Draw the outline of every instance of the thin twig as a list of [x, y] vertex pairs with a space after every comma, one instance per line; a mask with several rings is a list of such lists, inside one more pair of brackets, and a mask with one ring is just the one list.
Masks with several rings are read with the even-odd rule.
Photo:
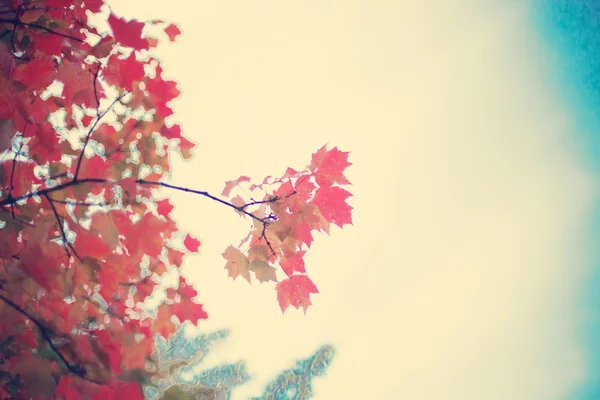
[[83, 260], [77, 253], [71, 243], [67, 240], [65, 231], [59, 215], [57, 210], [51, 199], [48, 194], [43, 195], [49, 202], [58, 224], [61, 235], [62, 241], [63, 241], [63, 245], [67, 254], [70, 259], [71, 255], [69, 249], [70, 249], [77, 258], [81, 261]]
[[257, 201], [252, 201], [241, 206], [241, 208], [245, 209], [246, 208], [255, 205], [269, 203], [275, 202], [281, 199], [277, 196], [275, 196], [267, 200]]
[[96, 109], [96, 116], [98, 120], [100, 117], [100, 101], [97, 89], [97, 82], [100, 70], [100, 63], [98, 63], [97, 68], [97, 69], [94, 74], [93, 82], [93, 86], [94, 94], [97, 106]]
[[[14, 177], [16, 169], [16, 160], [18, 156], [19, 156], [22, 149], [23, 143], [23, 141], [21, 141], [18, 151], [16, 152], [15, 153], [13, 160], [11, 172], [10, 185], [9, 189], [8, 198], [12, 198], [12, 191], [14, 188]], [[16, 219], [15, 215], [14, 204], [15, 203], [11, 204], [11, 211], [13, 219]], [[24, 127], [24, 132], [27, 127], [27, 122]]]
[[[80, 154], [78, 160], [73, 180], [74, 182], [78, 182], [78, 177], [84, 156], [85, 150], [88, 144], [92, 134], [94, 130], [102, 118], [112, 109], [114, 105], [124, 97], [128, 93], [126, 92], [116, 98], [102, 114], [99, 114], [95, 121], [89, 129]], [[98, 108], [97, 111], [98, 114]]]
[[10, 199], [7, 199], [0, 201], [0, 207], [6, 205], [14, 204], [27, 199], [37, 196], [44, 196], [51, 193], [66, 189], [66, 188], [80, 184], [87, 183], [107, 183], [108, 181], [104, 179], [96, 178], [84, 178], [76, 181], [72, 180], [56, 186], [36, 191], [33, 191], [18, 197]]
[[18, 25], [14, 23], [13, 28], [11, 34], [11, 45], [13, 53], [16, 55], [17, 52], [15, 44], [15, 38], [16, 30]]
[[150, 181], [142, 179], [135, 181], [140, 184], [154, 185], [168, 188], [180, 191], [192, 193], [201, 195], [211, 199], [227, 206], [235, 210], [247, 215], [256, 220], [264, 223], [268, 223], [268, 219], [259, 217], [252, 213], [247, 211], [241, 206], [237, 206], [227, 201], [221, 199], [212, 195], [205, 191], [201, 191], [183, 187], [157, 181]]

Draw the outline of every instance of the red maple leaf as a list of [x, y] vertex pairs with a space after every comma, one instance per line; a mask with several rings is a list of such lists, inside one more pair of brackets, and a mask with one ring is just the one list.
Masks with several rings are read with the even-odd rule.
[[304, 260], [303, 257], [306, 251], [301, 251], [296, 253], [289, 257], [284, 258], [280, 263], [282, 268], [288, 277], [293, 275], [295, 271], [301, 273], [306, 273]]
[[133, 85], [137, 82], [142, 81], [145, 75], [144, 65], [138, 61], [137, 62], [135, 54], [133, 51], [127, 58], [123, 59], [116, 54], [110, 57], [107, 63], [107, 66], [102, 75], [105, 81], [109, 84], [117, 86], [128, 91], [132, 91]]
[[93, 75], [90, 71], [90, 66], [81, 63], [65, 60], [61, 63], [55, 78], [64, 84], [62, 96], [67, 104], [84, 104], [91, 107], [96, 106], [96, 93], [100, 99], [103, 94], [102, 87], [96, 87], [96, 92], [94, 92], [94, 82]]
[[105, 255], [109, 248], [101, 237], [85, 234], [81, 234], [77, 236], [75, 241], [74, 246], [80, 256], [87, 256], [97, 258]]
[[107, 329], [93, 331], [93, 335], [98, 346], [100, 350], [103, 354], [104, 358], [103, 362], [111, 369], [118, 372], [121, 371], [121, 365], [122, 357], [119, 346], [115, 341], [115, 339]]
[[181, 32], [177, 25], [173, 24], [170, 24], [165, 30], [165, 32], [168, 36], [171, 42], [174, 42], [176, 37], [181, 34]]
[[342, 184], [348, 184], [350, 183], [344, 175], [344, 170], [352, 164], [347, 161], [349, 152], [341, 152], [335, 147], [327, 152], [325, 145], [323, 147], [313, 154], [312, 161], [310, 167], [316, 181], [319, 186], [330, 186], [335, 183]]
[[183, 257], [186, 253], [180, 251], [169, 247], [167, 247], [167, 258], [170, 266], [171, 265], [175, 265], [173, 266], [179, 267], [182, 265]]
[[144, 23], [136, 20], [132, 20], [128, 21], [123, 18], [120, 18], [111, 13], [108, 18], [108, 22], [113, 32], [113, 35], [115, 39], [125, 46], [131, 47], [135, 50], [145, 50], [149, 49], [149, 43], [147, 39], [141, 37], [143, 29], [145, 25]]
[[138, 297], [137, 301], [143, 302], [148, 296], [152, 295], [153, 292], [155, 287], [156, 287], [157, 283], [150, 279], [144, 279], [143, 281], [138, 283], [135, 285], [136, 289], [136, 293]]
[[198, 293], [190, 284], [186, 282], [185, 278], [181, 277], [180, 278], [180, 282], [178, 290], [178, 293], [184, 298], [191, 299], [197, 296], [199, 294]]
[[75, 382], [73, 382], [77, 379], [69, 375], [64, 375], [60, 380], [56, 388], [56, 396], [65, 400], [79, 400], [81, 399], [80, 395], [80, 391]]
[[318, 207], [326, 220], [335, 224], [341, 227], [345, 224], [352, 224], [351, 215], [352, 207], [346, 203], [346, 199], [352, 195], [349, 192], [339, 187], [330, 187], [324, 186], [317, 189], [314, 199], [312, 203]]
[[166, 218], [169, 217], [170, 212], [173, 210], [174, 206], [170, 203], [169, 199], [163, 199], [156, 202], [157, 206], [157, 212], [162, 216]]
[[187, 234], [184, 240], [184, 246], [191, 252], [198, 252], [199, 246], [200, 246], [200, 242], [199, 240], [192, 237], [191, 235]]
[[175, 303], [170, 306], [170, 310], [174, 316], [175, 316], [181, 321], [189, 321], [193, 324], [197, 324], [200, 319], [207, 319], [208, 315], [203, 309], [203, 305], [194, 302], [190, 300], [186, 301], [182, 301]]
[[165, 124], [161, 130], [161, 135], [166, 138], [168, 139], [181, 138], [181, 129], [180, 125], [176, 124], [175, 124], [168, 128]]
[[227, 181], [224, 188], [222, 192], [222, 196], [228, 197], [229, 196], [232, 189], [236, 187], [241, 183], [244, 182], [248, 182], [252, 179], [246, 176], [240, 176], [240, 177], [236, 179], [231, 181]]
[[177, 87], [177, 83], [173, 81], [164, 80], [162, 76], [163, 69], [159, 64], [156, 68], [155, 77], [151, 79], [147, 77], [144, 81], [147, 89], [152, 95], [152, 99], [154, 102], [154, 106], [160, 116], [164, 118], [168, 117], [173, 113], [170, 107], [168, 107], [167, 103], [179, 96], [180, 92]]
[[53, 74], [57, 68], [56, 63], [50, 59], [44, 58], [40, 58], [29, 61], [31, 62], [20, 64], [14, 71], [12, 77], [13, 79], [22, 83], [35, 90], [42, 90], [48, 87], [53, 81]]
[[186, 282], [185, 278], [181, 275], [179, 285], [177, 289], [170, 288], [166, 289], [167, 297], [172, 300], [177, 293], [183, 298], [187, 300], [192, 299], [198, 295], [198, 293], [193, 287], [193, 286]]
[[280, 307], [283, 313], [291, 305], [297, 309], [301, 307], [304, 309], [305, 314], [307, 309], [311, 304], [310, 297], [310, 293], [319, 293], [316, 286], [307, 275], [295, 275], [280, 282], [274, 287], [277, 291], [277, 297]]

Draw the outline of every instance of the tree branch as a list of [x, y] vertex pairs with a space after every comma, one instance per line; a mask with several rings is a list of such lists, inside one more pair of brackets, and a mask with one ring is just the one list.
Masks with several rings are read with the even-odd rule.
[[44, 196], [51, 193], [66, 189], [66, 188], [80, 184], [87, 183], [107, 183], [108, 181], [104, 179], [94, 178], [87, 178], [83, 179], [80, 179], [76, 181], [72, 180], [68, 182], [52, 187], [36, 191], [30, 192], [24, 195], [17, 197], [7, 198], [4, 200], [0, 201], [0, 207], [5, 205], [9, 205], [14, 204], [20, 201], [26, 200], [36, 196]]
[[105, 203], [90, 203], [78, 201], [66, 200], [60, 200], [52, 198], [50, 198], [51, 201], [57, 203], [70, 205], [90, 207], [94, 206], [103, 207], [108, 205]]
[[227, 201], [221, 199], [212, 195], [205, 191], [201, 191], [197, 190], [174, 185], [162, 182], [156, 181], [149, 181], [142, 179], [135, 181], [140, 184], [154, 185], [158, 186], [172, 189], [184, 192], [192, 193], [204, 196], [229, 207], [237, 211], [247, 215], [256, 220], [265, 224], [270, 222], [268, 218], [262, 218], [257, 216], [252, 213], [245, 210], [245, 206], [237, 206]]
[[1, 294], [0, 295], [0, 299], [6, 304], [22, 315], [29, 319], [38, 329], [42, 336], [54, 352], [65, 365], [68, 370], [73, 374], [94, 383], [101, 384], [101, 383], [86, 377], [86, 370], [80, 366], [71, 364], [52, 341], [52, 339], [46, 328], [36, 318], [13, 302]]
[[[163, 182], [139, 179], [134, 182], [143, 185], [151, 185], [201, 195], [222, 204], [248, 216], [257, 221], [261, 222], [263, 226], [262, 232], [260, 238], [264, 239], [273, 254], [275, 254], [275, 252], [266, 236], [266, 227], [273, 220], [273, 216], [260, 217], [251, 212], [247, 211], [246, 208], [252, 205], [270, 203], [280, 200], [281, 198], [276, 196], [264, 201], [255, 201], [239, 206], [237, 206], [225, 200], [219, 198], [207, 192], [174, 185]], [[98, 178], [83, 178], [85, 179], [72, 180], [63, 184], [33, 192], [28, 193], [18, 198], [8, 198], [0, 202], [0, 207], [8, 205], [12, 205], [19, 201], [27, 199], [36, 196], [43, 196], [49, 201], [59, 224], [64, 245], [69, 247], [77, 257], [81, 260], [72, 245], [67, 242], [65, 233], [60, 223], [60, 219], [49, 194], [74, 186], [85, 183], [103, 183], [118, 184], [118, 182], [110, 181]], [[284, 197], [287, 198], [296, 193], [296, 189]], [[81, 205], [91, 205], [85, 203]]]
[[[250, 217], [255, 220], [267, 225], [272, 221], [272, 216], [260, 217], [246, 210], [247, 205], [237, 206], [225, 200], [219, 198], [207, 192], [169, 184], [164, 182], [156, 181], [151, 181], [139, 179], [134, 182], [143, 185], [150, 185], [168, 188], [179, 191], [197, 194], [208, 198], [222, 204]], [[4, 200], [0, 201], [0, 207], [11, 205], [23, 200], [26, 200], [35, 196], [45, 197], [54, 192], [60, 191], [72, 186], [87, 183], [108, 183], [112, 185], [119, 183], [99, 178], [85, 178], [83, 179], [73, 180], [53, 187], [31, 192], [16, 198], [12, 197], [8, 197]], [[261, 202], [256, 202], [256, 204], [272, 202], [279, 200], [278, 196], [269, 200]], [[295, 191], [285, 197], [288, 197], [296, 193]], [[54, 207], [51, 202], [52, 207]]]
[[45, 27], [36, 24], [30, 23], [25, 23], [21, 21], [17, 18], [13, 19], [8, 19], [0, 18], [0, 22], [8, 23], [13, 25], [13, 33], [18, 26], [24, 26], [45, 31], [49, 33], [69, 39], [80, 43], [84, 43], [85, 41], [81, 39], [65, 34], [61, 33]]

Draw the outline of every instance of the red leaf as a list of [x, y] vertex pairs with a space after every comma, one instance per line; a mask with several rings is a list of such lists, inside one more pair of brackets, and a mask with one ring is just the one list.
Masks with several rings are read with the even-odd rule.
[[318, 293], [318, 289], [308, 276], [304, 275], [295, 275], [287, 279], [280, 282], [274, 287], [277, 291], [277, 297], [280, 307], [283, 313], [291, 305], [297, 309], [302, 306], [305, 314], [307, 309], [311, 304], [310, 297], [310, 293]]
[[107, 253], [109, 249], [102, 238], [98, 236], [94, 236], [87, 234], [79, 234], [76, 238], [73, 245], [78, 254], [82, 257], [88, 256], [95, 258], [101, 257]]
[[15, 67], [14, 57], [8, 47], [4, 42], [0, 42], [0, 73], [8, 77], [10, 77]]
[[168, 139], [181, 138], [181, 129], [180, 125], [176, 124], [174, 124], [174, 125], [170, 127], [164, 126], [161, 130], [161, 135], [166, 138]]
[[137, 301], [143, 302], [148, 296], [152, 295], [154, 288], [157, 284], [157, 283], [150, 279], [145, 279], [141, 282], [136, 284], [136, 290], [137, 290], [136, 294], [138, 297]]
[[105, 363], [112, 371], [117, 372], [121, 372], [121, 362], [122, 360], [121, 351], [117, 343], [108, 330], [104, 329], [94, 331], [94, 335], [98, 344], [98, 346], [105, 355]]
[[208, 315], [203, 309], [203, 305], [194, 302], [186, 299], [179, 302], [180, 303], [175, 303], [170, 306], [170, 309], [174, 316], [178, 318], [180, 322], [189, 321], [194, 324], [197, 324], [198, 320], [203, 319], [207, 319]]
[[63, 48], [66, 42], [54, 34], [49, 32], [32, 30], [29, 34], [32, 40], [35, 45], [36, 50], [48, 56], [60, 56]]
[[12, 78], [28, 86], [29, 89], [40, 90], [47, 88], [54, 80], [55, 64], [51, 59], [45, 58], [37, 58], [39, 59], [34, 59], [27, 63], [20, 64], [15, 70]]
[[162, 216], [166, 218], [167, 218], [174, 207], [175, 206], [171, 205], [169, 199], [163, 199], [156, 202], [157, 206], [157, 212]]
[[99, 155], [94, 155], [90, 158], [85, 158], [82, 160], [82, 164], [80, 172], [80, 178], [95, 178], [104, 179], [109, 178], [112, 174], [112, 167], [110, 163], [109, 163]]
[[179, 28], [174, 24], [170, 24], [165, 30], [165, 32], [168, 36], [171, 42], [174, 42], [176, 37], [181, 34], [181, 32]]
[[172, 320], [170, 306], [164, 302], [158, 306], [156, 319], [153, 322], [153, 331], [158, 334], [165, 338], [167, 338], [176, 331], [176, 327]]
[[180, 92], [177, 88], [177, 83], [174, 81], [165, 81], [162, 77], [162, 68], [159, 64], [156, 68], [156, 75], [154, 79], [145, 79], [145, 84], [156, 109], [158, 114], [163, 118], [165, 118], [172, 114], [172, 110], [166, 105], [172, 100], [179, 96]]
[[[64, 86], [62, 94], [66, 104], [71, 104], [76, 101], [80, 104], [84, 104], [90, 107], [96, 107], [96, 102], [93, 84], [93, 74], [88, 70], [89, 66], [84, 65], [80, 62], [72, 62], [67, 60], [63, 60], [56, 75], [56, 79], [63, 82]], [[103, 97], [102, 85], [97, 85], [97, 93], [99, 97]]]
[[132, 382], [119, 382], [112, 386], [103, 385], [98, 390], [91, 398], [91, 400], [109, 400], [116, 399], [139, 400], [143, 400], [144, 396], [140, 386], [141, 385], [134, 381]]
[[178, 250], [168, 247], [167, 248], [167, 258], [170, 265], [174, 265], [179, 268], [182, 264], [184, 253]]
[[294, 272], [306, 273], [305, 266], [303, 256], [305, 253], [305, 251], [300, 251], [292, 256], [284, 258], [280, 263], [282, 268], [288, 277], [293, 275]]
[[200, 241], [187, 234], [183, 242], [185, 247], [191, 252], [198, 252], [199, 247], [200, 245]]
[[108, 22], [113, 32], [115, 39], [125, 46], [133, 48], [135, 50], [145, 50], [149, 49], [149, 43], [147, 39], [142, 37], [142, 31], [145, 25], [144, 23], [136, 20], [132, 20], [128, 21], [122, 18], [119, 18], [112, 13], [108, 16]]
[[196, 145], [184, 137], [180, 137], [180, 142], [178, 146], [180, 152], [185, 160], [187, 160], [191, 159], [192, 155], [191, 151], [195, 146]]
[[198, 292], [185, 280], [185, 278], [180, 276], [180, 283], [177, 291], [180, 295], [182, 297], [187, 299], [191, 299], [197, 296]]
[[81, 123], [83, 127], [88, 127], [92, 121], [95, 117], [86, 114], [85, 113], [81, 119]]
[[320, 210], [326, 220], [335, 224], [341, 227], [345, 224], [352, 224], [351, 215], [352, 207], [346, 203], [346, 199], [352, 195], [345, 190], [338, 187], [330, 187], [324, 186], [317, 189], [313, 202]]
[[4, 152], [12, 147], [12, 141], [15, 134], [16, 130], [13, 125], [12, 120], [8, 119], [9, 120], [0, 119], [0, 153]]
[[145, 75], [144, 64], [141, 62], [136, 60], [135, 54], [133, 51], [127, 58], [123, 59], [119, 58], [116, 54], [110, 57], [106, 69], [102, 75], [108, 84], [117, 86], [128, 91], [132, 90], [134, 83], [142, 81]]
[[326, 152], [326, 146], [324, 146], [313, 154], [310, 170], [313, 171], [316, 181], [319, 186], [330, 186], [335, 183], [342, 184], [348, 184], [350, 183], [343, 174], [344, 170], [352, 164], [347, 161], [349, 152], [340, 152], [336, 147]]
[[242, 182], [250, 182], [250, 178], [246, 176], [240, 176], [237, 180], [227, 181], [224, 188], [222, 192], [222, 196], [229, 197], [231, 190], [237, 186]]
[[70, 7], [72, 4], [72, 0], [46, 0], [46, 4], [48, 7], [55, 8], [63, 8]]
[[101, 7], [105, 4], [103, 0], [85, 0], [85, 6], [89, 11], [93, 13], [97, 13], [100, 12]]
[[61, 160], [61, 152], [58, 146], [56, 130], [48, 123], [44, 123], [37, 126], [33, 139], [29, 144], [32, 157], [41, 164], [45, 164], [46, 162], [59, 161]]
[[56, 388], [56, 397], [65, 400], [80, 400], [81, 398], [80, 393], [74, 381], [77, 378], [74, 378], [69, 375], [64, 375], [60, 380]]
[[249, 261], [247, 257], [238, 249], [230, 245], [221, 255], [227, 260], [225, 267], [228, 271], [228, 276], [234, 280], [240, 275], [244, 277], [250, 284], [251, 278], [249, 270]]

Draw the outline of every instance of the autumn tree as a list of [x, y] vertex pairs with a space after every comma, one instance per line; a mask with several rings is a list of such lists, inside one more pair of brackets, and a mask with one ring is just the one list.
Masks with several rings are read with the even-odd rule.
[[[156, 335], [167, 338], [184, 322], [207, 318], [207, 311], [194, 300], [198, 293], [180, 273], [177, 287], [165, 287], [160, 279], [169, 268], [180, 269], [186, 253], [199, 251], [200, 240], [179, 230], [170, 215], [173, 207], [168, 198], [157, 198], [156, 190], [162, 188], [186, 192], [220, 206], [228, 207], [251, 223], [249, 234], [238, 247], [229, 246], [223, 253], [229, 277], [277, 282], [277, 268], [285, 278], [273, 285], [282, 312], [290, 306], [305, 309], [311, 305], [310, 295], [319, 291], [306, 273], [303, 257], [311, 245], [315, 231], [329, 232], [330, 224], [351, 224], [351, 207], [345, 202], [351, 194], [339, 186], [350, 184], [344, 175], [348, 153], [323, 147], [314, 153], [306, 169], [287, 169], [283, 175], [254, 183], [246, 175], [226, 183], [222, 194], [212, 194], [197, 188], [184, 188], [167, 183], [171, 157], [176, 151], [189, 160], [194, 145], [170, 119], [173, 113], [169, 103], [180, 94], [176, 82], [166, 78], [153, 50], [162, 38], [147, 32], [160, 29], [171, 42], [181, 33], [176, 25], [157, 20], [145, 22], [124, 19], [114, 14], [103, 0], [0, 0], [0, 241], [0, 391], [2, 398], [37, 399], [143, 399], [141, 387], [159, 373], [152, 356]], [[106, 20], [110, 29], [103, 32], [89, 22], [92, 15]], [[165, 298], [157, 308], [147, 307], [147, 300], [160, 293]], [[251, 198], [236, 193], [239, 186], [244, 184]]]

